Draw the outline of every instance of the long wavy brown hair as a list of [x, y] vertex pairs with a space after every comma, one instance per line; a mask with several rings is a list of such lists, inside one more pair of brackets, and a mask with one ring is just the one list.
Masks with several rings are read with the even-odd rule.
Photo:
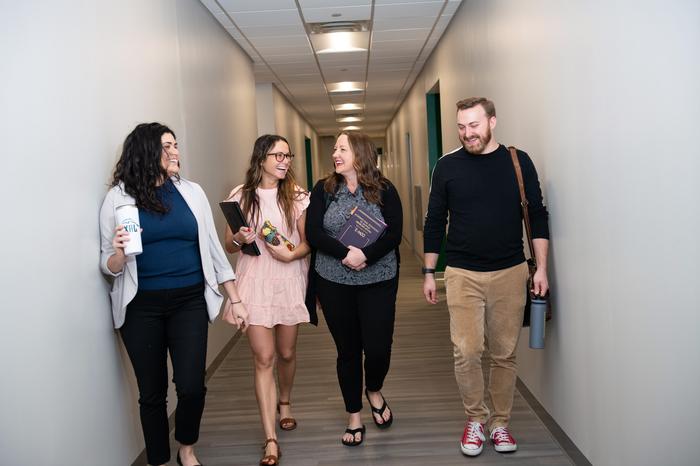
[[[262, 180], [263, 171], [262, 166], [266, 159], [268, 153], [278, 141], [283, 141], [289, 146], [288, 142], [283, 136], [266, 134], [258, 138], [255, 142], [249, 165], [242, 188], [235, 192], [241, 192], [241, 208], [245, 216], [256, 230], [262, 223], [259, 201], [256, 191]], [[301, 190], [297, 185], [291, 164], [284, 179], [279, 180], [277, 195], [277, 201], [284, 216], [287, 228], [290, 234], [295, 230], [294, 201], [305, 195], [307, 191]]]
[[[381, 205], [381, 191], [388, 185], [388, 179], [383, 176], [381, 172], [377, 167], [378, 156], [375, 146], [366, 134], [357, 132], [343, 131], [338, 136], [346, 135], [354, 156], [353, 166], [357, 174], [358, 184], [362, 186], [364, 197], [368, 202]], [[334, 172], [326, 177], [324, 181], [324, 190], [333, 195], [337, 190], [339, 185], [345, 183], [343, 176]]]

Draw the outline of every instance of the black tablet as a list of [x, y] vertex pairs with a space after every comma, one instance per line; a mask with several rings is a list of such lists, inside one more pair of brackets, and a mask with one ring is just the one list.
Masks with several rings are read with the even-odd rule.
[[[238, 202], [234, 201], [232, 202], [220, 202], [219, 204], [227, 221], [227, 222], [233, 233], [237, 232], [243, 226], [248, 227], [248, 225]], [[241, 251], [246, 254], [255, 256], [259, 256], [261, 254], [257, 244], [255, 242], [243, 245]]]

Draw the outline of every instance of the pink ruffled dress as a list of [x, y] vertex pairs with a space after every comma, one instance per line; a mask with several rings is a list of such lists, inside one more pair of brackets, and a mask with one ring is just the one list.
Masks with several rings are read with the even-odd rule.
[[[309, 316], [305, 303], [305, 295], [307, 282], [308, 258], [285, 263], [274, 259], [267, 250], [264, 240], [258, 237], [255, 240], [262, 255], [255, 256], [239, 253], [236, 268], [236, 283], [239, 294], [249, 313], [249, 324], [271, 328], [277, 325], [295, 325], [300, 323], [309, 322]], [[289, 231], [277, 201], [277, 188], [269, 189], [256, 189], [262, 215], [256, 230], [259, 235], [263, 221], [268, 220], [289, 240], [296, 245], [300, 243], [300, 236], [295, 223], [310, 203], [308, 193], [300, 196], [295, 202], [294, 221], [295, 227], [293, 232]], [[240, 202], [240, 186], [233, 190], [229, 200]]]

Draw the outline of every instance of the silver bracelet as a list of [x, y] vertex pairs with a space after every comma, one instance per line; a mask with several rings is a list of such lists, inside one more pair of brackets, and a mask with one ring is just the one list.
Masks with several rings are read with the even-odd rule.
[[238, 304], [243, 302], [241, 300], [235, 301], [235, 302], [229, 299], [230, 303], [233, 305]]
[[236, 238], [232, 238], [232, 242], [236, 247], [241, 248], [242, 248], [242, 245], [238, 242], [234, 239]]

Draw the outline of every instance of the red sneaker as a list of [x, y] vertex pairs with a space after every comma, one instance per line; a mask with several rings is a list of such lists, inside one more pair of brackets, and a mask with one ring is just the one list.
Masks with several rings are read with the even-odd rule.
[[465, 427], [460, 445], [461, 450], [464, 455], [471, 456], [477, 456], [482, 452], [485, 439], [484, 429], [484, 425], [481, 423], [473, 421], [468, 421]]
[[512, 436], [509, 431], [506, 427], [498, 427], [491, 430], [490, 437], [496, 451], [499, 452], [512, 452], [517, 450], [517, 444], [515, 440]]

